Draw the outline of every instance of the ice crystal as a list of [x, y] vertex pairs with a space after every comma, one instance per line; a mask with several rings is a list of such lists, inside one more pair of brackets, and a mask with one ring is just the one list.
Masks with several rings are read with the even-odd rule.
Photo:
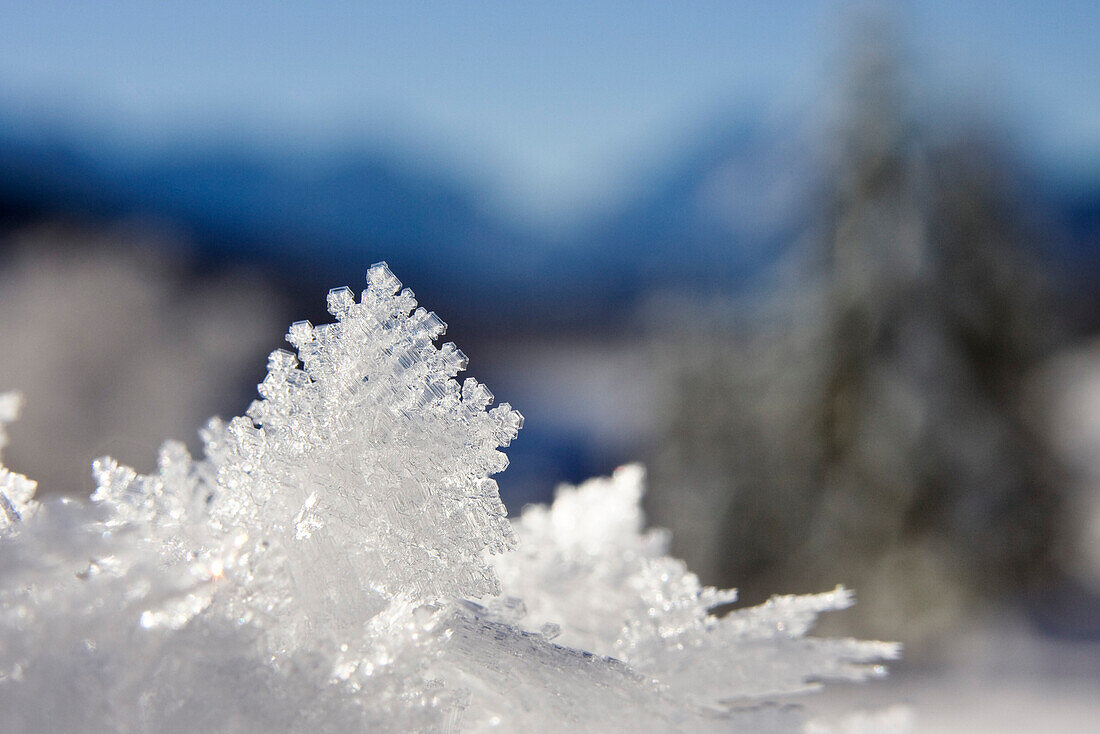
[[[624, 467], [611, 478], [561, 490], [551, 508], [530, 508], [510, 524], [492, 478], [508, 464], [501, 452], [522, 425], [522, 417], [474, 380], [455, 381], [467, 358], [452, 344], [434, 344], [446, 327], [379, 263], [358, 302], [349, 289], [333, 290], [328, 301], [334, 324], [294, 323], [286, 337], [298, 352], [274, 351], [259, 396], [244, 416], [203, 430], [204, 455], [196, 460], [176, 441], [163, 445], [156, 473], [144, 476], [107, 458], [95, 462], [96, 490], [89, 505], [70, 501], [34, 505], [34, 483], [4, 470], [0, 477], [0, 715], [4, 731], [238, 732], [467, 731], [795, 731], [801, 724], [796, 708], [768, 703], [829, 678], [856, 679], [882, 674], [878, 661], [897, 654], [893, 645], [805, 637], [817, 614], [851, 603], [844, 589], [816, 596], [781, 598], [719, 617], [711, 610], [734, 601], [735, 592], [703, 587], [681, 562], [667, 556], [667, 533], [643, 529], [641, 469]], [[0, 423], [15, 417], [16, 400], [0, 397]]]
[[[4, 531], [30, 514], [38, 504], [33, 499], [37, 484], [23, 475], [12, 472], [0, 464], [0, 532]], [[21, 405], [21, 397], [17, 392], [0, 393], [0, 451], [6, 446], [8, 440], [5, 425], [17, 419]]]
[[699, 706], [720, 706], [723, 702], [799, 692], [824, 679], [860, 679], [883, 672], [863, 662], [896, 655], [896, 647], [884, 643], [805, 637], [819, 613], [849, 607], [853, 596], [843, 588], [817, 595], [775, 597], [760, 606], [737, 610], [719, 618], [710, 611], [736, 601], [736, 591], [703, 587], [682, 561], [668, 556], [669, 535], [661, 529], [644, 530], [644, 518], [639, 504], [644, 488], [641, 466], [621, 467], [611, 479], [593, 479], [578, 488], [562, 487], [551, 507], [531, 506], [516, 520], [520, 549], [497, 562], [507, 596], [523, 602], [527, 617], [520, 622], [530, 627], [560, 631], [557, 642], [623, 660], [635, 670], [660, 682], [666, 691]]

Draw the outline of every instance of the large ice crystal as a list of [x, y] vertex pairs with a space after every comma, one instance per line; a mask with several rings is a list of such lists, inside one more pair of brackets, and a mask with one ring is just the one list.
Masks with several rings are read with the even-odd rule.
[[[178, 442], [164, 444], [156, 473], [144, 476], [107, 458], [96, 461], [94, 502], [34, 503], [34, 482], [0, 468], [0, 727], [4, 731], [234, 732], [479, 731], [794, 731], [802, 724], [796, 707], [774, 704], [827, 678], [858, 679], [883, 673], [879, 661], [897, 655], [894, 645], [805, 637], [817, 614], [851, 603], [844, 589], [817, 596], [781, 598], [719, 617], [712, 610], [735, 600], [734, 592], [703, 587], [681, 562], [667, 556], [667, 534], [643, 528], [641, 469], [627, 466], [610, 479], [562, 489], [551, 508], [529, 508], [511, 524], [491, 478], [508, 464], [501, 452], [522, 425], [521, 416], [474, 380], [455, 381], [467, 358], [452, 344], [434, 345], [445, 329], [381, 263], [371, 268], [360, 300], [345, 288], [329, 293], [333, 325], [294, 324], [286, 337], [298, 352], [273, 352], [259, 398], [244, 416], [203, 429], [204, 456], [194, 460]], [[15, 416], [17, 400], [0, 395], [0, 427]]]

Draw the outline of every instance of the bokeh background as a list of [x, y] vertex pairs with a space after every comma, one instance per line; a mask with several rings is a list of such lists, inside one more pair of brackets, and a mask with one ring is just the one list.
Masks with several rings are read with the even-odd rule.
[[241, 414], [291, 320], [323, 321], [327, 288], [360, 284], [367, 265], [382, 260], [451, 326], [448, 334], [471, 358], [471, 372], [528, 417], [499, 484], [510, 509], [549, 499], [554, 488], [639, 459], [649, 466], [651, 520], [673, 529], [677, 552], [709, 583], [740, 587], [744, 601], [847, 584], [858, 590], [859, 608], [827, 622], [827, 631], [903, 640], [909, 650], [892, 683], [835, 693], [868, 702], [914, 701], [920, 731], [1092, 731], [1100, 711], [1100, 50], [1100, 5], [1092, 1], [727, 2], [372, 2], [0, 2], [0, 389], [19, 388], [28, 399], [5, 459], [51, 494], [85, 495], [91, 488], [90, 461], [103, 453], [148, 470], [162, 438], [190, 439], [208, 416]]

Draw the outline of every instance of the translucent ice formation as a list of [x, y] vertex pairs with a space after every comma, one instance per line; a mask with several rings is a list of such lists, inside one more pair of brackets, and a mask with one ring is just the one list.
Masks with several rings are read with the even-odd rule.
[[[36, 483], [24, 476], [10, 471], [0, 463], [0, 533], [12, 527], [15, 523], [27, 518], [37, 505], [33, 498], [36, 488]], [[0, 451], [6, 446], [8, 441], [5, 426], [17, 418], [21, 405], [21, 397], [17, 392], [0, 393]]]
[[893, 646], [882, 643], [805, 637], [820, 612], [845, 608], [852, 603], [851, 593], [841, 588], [825, 594], [775, 597], [763, 605], [734, 611], [720, 618], [709, 611], [737, 600], [735, 591], [703, 587], [682, 561], [667, 556], [668, 533], [659, 529], [645, 531], [640, 504], [644, 474], [640, 465], [621, 467], [610, 479], [593, 479], [578, 488], [560, 487], [552, 507], [528, 506], [516, 522], [520, 550], [500, 558], [496, 564], [508, 596], [494, 604], [522, 603], [527, 615], [516, 623], [533, 628], [561, 630], [555, 642], [623, 660], [637, 671], [660, 682], [664, 690], [693, 705], [719, 707], [730, 701], [799, 692], [824, 678], [858, 680], [884, 671], [862, 663], [897, 654]]
[[[293, 324], [287, 337], [298, 353], [274, 352], [258, 399], [243, 417], [206, 426], [202, 459], [192, 459], [180, 443], [164, 444], [156, 473], [145, 477], [106, 458], [95, 462], [96, 490], [89, 505], [68, 501], [34, 506], [33, 482], [2, 469], [0, 476], [0, 713], [3, 731], [237, 732], [512, 731], [795, 731], [802, 725], [796, 708], [768, 703], [827, 678], [857, 679], [883, 674], [878, 661], [896, 656], [895, 645], [805, 637], [817, 614], [851, 603], [844, 589], [811, 597], [783, 597], [718, 618], [709, 611], [734, 600], [735, 593], [705, 587], [667, 552], [667, 534], [643, 528], [641, 468], [625, 466], [613, 478], [562, 489], [551, 508], [529, 508], [511, 525], [491, 476], [508, 465], [500, 449], [515, 437], [523, 418], [474, 380], [455, 381], [467, 358], [452, 344], [434, 345], [445, 329], [381, 263], [371, 268], [359, 302], [347, 288], [329, 293], [333, 325]], [[0, 397], [0, 424], [14, 417], [16, 401]]]

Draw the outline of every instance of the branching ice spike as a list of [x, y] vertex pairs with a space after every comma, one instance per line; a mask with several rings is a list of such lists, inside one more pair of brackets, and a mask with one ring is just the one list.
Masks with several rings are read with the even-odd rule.
[[[436, 315], [416, 307], [416, 301], [383, 262], [368, 270], [368, 287], [357, 304], [350, 288], [333, 289], [327, 303], [338, 323], [314, 327], [303, 321], [292, 326], [286, 337], [299, 353], [273, 352], [267, 377], [260, 386], [261, 400], [248, 411], [254, 425], [238, 428], [232, 452], [236, 457], [221, 475], [232, 475], [269, 518], [273, 504], [284, 508], [290, 527], [294, 537], [266, 539], [281, 544], [296, 542], [288, 563], [300, 558], [318, 583], [328, 585], [327, 600], [358, 605], [351, 597], [378, 592], [432, 598], [442, 595], [474, 597], [495, 593], [498, 585], [481, 552], [511, 547], [513, 535], [491, 475], [507, 466], [500, 448], [514, 437], [523, 419], [505, 403], [487, 413], [482, 402], [463, 399], [466, 393], [453, 378], [465, 365], [465, 358], [451, 343], [439, 348], [433, 343], [446, 327]], [[230, 507], [227, 517], [220, 499], [228, 494], [224, 489], [215, 495], [213, 512], [228, 524], [249, 523], [247, 508]], [[317, 576], [316, 568], [333, 570], [333, 577]]]

